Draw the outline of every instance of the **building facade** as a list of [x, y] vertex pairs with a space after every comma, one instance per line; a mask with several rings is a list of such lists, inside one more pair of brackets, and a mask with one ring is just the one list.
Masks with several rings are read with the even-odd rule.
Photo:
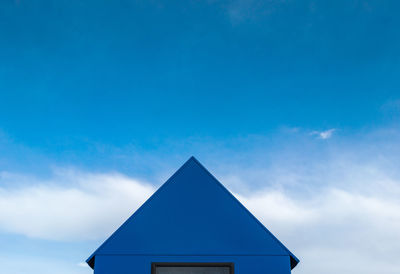
[[250, 274], [258, 273], [279, 274], [289, 274], [294, 267], [298, 264], [299, 260], [260, 222], [211, 174], [193, 157], [192, 157], [173, 175], [123, 224], [88, 258], [87, 262], [94, 270], [94, 274]]

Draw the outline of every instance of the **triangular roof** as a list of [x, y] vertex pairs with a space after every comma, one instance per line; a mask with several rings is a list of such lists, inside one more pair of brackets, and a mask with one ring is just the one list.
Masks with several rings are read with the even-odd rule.
[[87, 263], [94, 269], [94, 259], [96, 255], [203, 255], [290, 255], [291, 269], [300, 261], [266, 228], [209, 172], [192, 156], [173, 176], [169, 179], [120, 227], [87, 259]]

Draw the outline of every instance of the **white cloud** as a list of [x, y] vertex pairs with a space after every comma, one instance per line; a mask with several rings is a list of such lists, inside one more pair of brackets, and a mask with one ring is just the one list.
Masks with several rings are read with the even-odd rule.
[[[324, 164], [333, 170], [329, 172], [324, 169], [318, 170], [318, 165], [312, 165], [316, 170], [310, 179], [309, 174], [297, 174], [298, 181], [304, 181], [303, 175], [311, 181], [320, 181], [324, 184], [311, 188], [300, 185], [288, 190], [277, 185], [273, 185], [265, 189], [257, 190], [245, 195], [237, 194], [235, 195], [296, 255], [302, 261], [293, 273], [308, 273], [362, 273], [366, 274], [381, 273], [391, 274], [400, 273], [400, 264], [397, 257], [400, 251], [400, 179], [381, 167], [377, 160], [362, 164], [358, 162], [346, 161], [338, 157], [331, 163]], [[282, 180], [292, 176], [288, 169]], [[280, 181], [279, 176], [274, 179]]]
[[321, 139], [325, 139], [323, 140], [331, 138], [333, 134], [336, 130], [337, 129], [328, 129], [330, 130], [320, 131], [315, 131], [311, 132], [311, 135], [316, 135]]
[[68, 259], [62, 258], [50, 258], [43, 256], [35, 256], [35, 254], [28, 254], [31, 256], [27, 256], [27, 254], [6, 254], [2, 253], [0, 257], [1, 273], [10, 274], [52, 274], [56, 273], [59, 274], [93, 274], [93, 272], [88, 266], [87, 268], [79, 267], [77, 265], [69, 263]]
[[[0, 229], [4, 231], [21, 234], [31, 237], [54, 240], [72, 240], [99, 239], [111, 233], [128, 217], [147, 199], [155, 189], [150, 185], [134, 179], [129, 178], [120, 174], [96, 174], [73, 172], [57, 173], [50, 181], [39, 182], [32, 177], [33, 185], [25, 185], [9, 188], [0, 188]], [[25, 181], [30, 179], [25, 176], [16, 176], [17, 180], [25, 177]], [[8, 181], [14, 180], [12, 175], [8, 174]]]
[[360, 254], [371, 254], [371, 248], [386, 253], [385, 258], [389, 254], [398, 253], [400, 248], [396, 243], [400, 242], [400, 201], [395, 198], [382, 198], [360, 194], [333, 188], [325, 190], [307, 198], [301, 197], [297, 198], [286, 195], [278, 191], [266, 191], [247, 197], [237, 196], [242, 201], [269, 228], [284, 238], [288, 239], [288, 243], [295, 244], [297, 249], [301, 252], [308, 249], [321, 247], [339, 251], [343, 249], [349, 250], [354, 249]]
[[81, 262], [77, 264], [77, 266], [85, 268], [89, 268], [88, 264], [85, 262]]

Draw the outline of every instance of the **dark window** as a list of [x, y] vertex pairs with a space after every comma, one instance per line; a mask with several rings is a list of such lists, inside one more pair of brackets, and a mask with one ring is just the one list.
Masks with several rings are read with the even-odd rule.
[[234, 274], [233, 263], [152, 263], [152, 274]]

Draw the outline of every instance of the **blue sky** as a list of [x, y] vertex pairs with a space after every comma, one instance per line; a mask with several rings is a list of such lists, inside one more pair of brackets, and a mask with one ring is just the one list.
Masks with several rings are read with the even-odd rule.
[[90, 269], [79, 265], [97, 246], [190, 156], [194, 155], [248, 206], [303, 262], [293, 271], [300, 273], [377, 273], [400, 273], [400, 264], [389, 255], [400, 251], [392, 242], [400, 241], [400, 168], [400, 54], [400, 17], [394, 12], [400, 8], [398, 1], [281, 1], [277, 0], [195, 1], [95, 1], [5, 0], [0, 3], [0, 263], [6, 274], [42, 273], [90, 273]]

